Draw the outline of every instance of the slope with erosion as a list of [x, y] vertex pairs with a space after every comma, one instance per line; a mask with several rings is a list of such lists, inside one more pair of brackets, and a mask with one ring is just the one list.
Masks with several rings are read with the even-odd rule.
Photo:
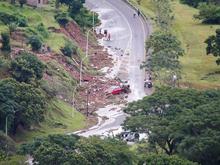
[[[46, 64], [46, 71], [43, 78], [40, 83], [41, 88], [46, 92], [49, 97], [47, 101], [48, 105], [45, 116], [44, 122], [38, 125], [34, 125], [29, 131], [19, 128], [18, 134], [14, 138], [18, 142], [31, 139], [36, 136], [53, 133], [62, 133], [74, 130], [77, 130], [85, 127], [87, 122], [84, 116], [80, 113], [75, 110], [68, 102], [72, 96], [73, 91], [72, 88], [77, 82], [75, 78], [65, 69], [64, 65], [66, 61], [61, 64], [62, 59], [67, 59], [61, 55], [60, 48], [64, 46], [66, 40], [70, 40], [64, 34], [60, 33], [56, 33], [46, 30], [52, 28], [59, 28], [59, 24], [55, 21], [54, 17], [55, 11], [48, 6], [48, 7], [40, 9], [34, 9], [26, 6], [22, 8], [15, 6], [11, 5], [6, 2], [0, 2], [0, 9], [1, 13], [5, 13], [13, 15], [19, 13], [27, 19], [28, 27], [17, 27], [15, 31], [11, 35], [11, 43], [12, 51], [9, 58], [8, 53], [0, 52], [1, 57], [4, 61], [5, 69], [1, 66], [1, 78], [11, 77], [8, 68], [7, 68], [10, 63], [11, 59], [13, 59], [17, 56], [19, 51], [28, 51], [37, 55], [42, 62]], [[44, 43], [50, 47], [52, 51], [49, 53], [44, 54], [44, 53], [39, 54], [31, 51], [29, 47], [25, 43], [28, 36], [33, 34], [37, 35], [41, 37]], [[48, 35], [47, 37], [41, 34], [41, 31], [37, 31], [36, 28], [41, 22], [45, 28]], [[8, 27], [2, 23], [0, 23], [0, 32], [8, 31]], [[44, 59], [50, 56], [54, 56], [54, 60], [52, 59], [48, 61]], [[74, 116], [70, 115], [74, 112]], [[51, 97], [55, 95], [57, 97]]]
[[[19, 142], [32, 139], [33, 137], [55, 133], [64, 133], [88, 127], [96, 121], [95, 115], [93, 113], [97, 107], [103, 107], [106, 103], [111, 102], [116, 99], [121, 102], [120, 98], [108, 98], [104, 91], [112, 85], [118, 84], [117, 81], [105, 78], [98, 70], [105, 66], [110, 66], [112, 65], [106, 51], [103, 51], [103, 47], [99, 46], [96, 41], [94, 33], [91, 36], [89, 46], [89, 58], [84, 58], [85, 57], [86, 39], [85, 35], [75, 22], [71, 21], [66, 27], [60, 27], [54, 18], [55, 10], [48, 5], [44, 8], [38, 9], [34, 9], [30, 7], [19, 8], [18, 6], [13, 6], [5, 2], [0, 2], [0, 11], [12, 14], [19, 13], [28, 19], [28, 27], [19, 27], [12, 33], [11, 38], [12, 51], [10, 57], [6, 60], [10, 61], [20, 54], [18, 53], [24, 50], [34, 54], [42, 61], [46, 64], [46, 70], [44, 74], [43, 79], [40, 83], [40, 87], [46, 92], [49, 97], [47, 101], [48, 105], [44, 121], [38, 125], [35, 125], [28, 131], [21, 128], [18, 134], [13, 138]], [[50, 47], [51, 51], [32, 52], [29, 46], [25, 44], [27, 37], [30, 33], [39, 35], [42, 39], [45, 45]], [[77, 52], [72, 59], [63, 55], [60, 50], [64, 45], [66, 41], [70, 41], [78, 47]], [[90, 92], [90, 97], [89, 118], [85, 118], [82, 113], [86, 113], [87, 89], [92, 89]], [[79, 87], [79, 77], [80, 63], [82, 59], [85, 59], [83, 63], [83, 87]], [[36, 30], [36, 25], [42, 23], [48, 34], [47, 38], [40, 32]], [[8, 27], [4, 24], [0, 24], [0, 31], [7, 31]], [[1, 78], [10, 77], [7, 73], [8, 70], [2, 71]], [[77, 112], [75, 109], [81, 112], [81, 113]]]
[[[194, 15], [198, 13], [197, 9], [181, 4], [178, 0], [172, 1], [172, 7], [174, 14], [174, 20], [172, 28], [173, 33], [177, 36], [185, 50], [185, 54], [180, 60], [182, 67], [182, 78], [180, 84], [183, 86], [192, 87], [200, 89], [213, 88], [219, 87], [220, 76], [219, 71], [220, 71], [219, 66], [216, 65], [215, 61], [216, 59], [212, 56], [207, 56], [205, 50], [206, 52], [206, 46], [204, 42], [209, 36], [214, 34], [219, 25], [207, 25], [203, 24], [197, 20], [194, 19]], [[152, 0], [141, 0], [139, 5], [137, 0], [130, 0], [134, 5], [138, 7], [154, 22], [156, 14], [156, 8], [155, 8]], [[158, 29], [155, 26], [154, 29]]]

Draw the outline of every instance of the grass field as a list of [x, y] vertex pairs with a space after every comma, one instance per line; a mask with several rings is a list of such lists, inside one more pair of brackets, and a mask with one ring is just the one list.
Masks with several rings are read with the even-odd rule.
[[[220, 66], [217, 66], [215, 62], [216, 59], [212, 56], [207, 56], [205, 50], [206, 46], [204, 43], [205, 39], [209, 36], [215, 33], [215, 29], [220, 28], [220, 26], [216, 25], [205, 25], [194, 19], [193, 16], [195, 14], [199, 11], [193, 8], [186, 5], [181, 4], [176, 0], [172, 4], [173, 9], [175, 16], [175, 18], [172, 30], [175, 35], [180, 39], [185, 50], [185, 55], [180, 59], [182, 67], [182, 77], [181, 84], [188, 85], [192, 87], [200, 89], [213, 88], [220, 87]], [[151, 17], [155, 17], [155, 9], [152, 0], [142, 0], [140, 8], [147, 16]], [[136, 0], [131, 0], [133, 4], [138, 5]], [[154, 22], [153, 24], [154, 29], [156, 28]]]
[[21, 131], [17, 134], [15, 138], [14, 138], [16, 142], [22, 142], [31, 140], [36, 137], [42, 136], [46, 136], [50, 134], [67, 133], [73, 132], [80, 129], [84, 128], [86, 124], [85, 123], [85, 117], [80, 113], [64, 102], [59, 100], [53, 100], [50, 104], [46, 112], [45, 119], [42, 123], [31, 131]]

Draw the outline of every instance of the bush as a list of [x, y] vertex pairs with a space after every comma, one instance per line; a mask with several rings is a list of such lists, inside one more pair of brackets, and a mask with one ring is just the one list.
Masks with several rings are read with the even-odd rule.
[[44, 23], [39, 23], [41, 24], [38, 24], [36, 28], [37, 30], [40, 34], [42, 36], [45, 38], [48, 38], [49, 37], [49, 33], [43, 24]]
[[70, 42], [66, 42], [65, 45], [61, 50], [62, 52], [65, 56], [72, 57], [73, 54], [77, 54], [77, 47]]
[[[2, 156], [0, 156], [1, 157], [3, 156], [4, 158], [4, 153], [6, 157], [7, 154], [8, 155], [13, 155], [16, 151], [15, 144], [13, 140], [9, 137], [4, 134], [4, 133], [0, 131], [0, 155], [2, 155]], [[3, 152], [3, 153], [1, 152], [2, 150]], [[0, 159], [1, 161], [1, 158]]]
[[4, 23], [5, 25], [9, 25], [11, 23], [15, 23], [20, 27], [26, 27], [27, 25], [27, 19], [21, 15], [19, 14], [9, 14], [4, 12], [0, 12], [0, 21]]
[[11, 50], [10, 41], [10, 35], [8, 33], [4, 32], [5, 33], [1, 33], [2, 41], [2, 45], [1, 50], [6, 51], [10, 51]]
[[62, 26], [64, 27], [68, 24], [69, 20], [67, 13], [59, 13], [55, 15], [55, 18], [58, 23]]
[[35, 56], [31, 54], [29, 54], [25, 53], [21, 55], [14, 60], [12, 61], [11, 65], [12, 75], [17, 81], [22, 82], [29, 82], [33, 79], [35, 80], [39, 80], [43, 77], [43, 73], [45, 68], [44, 64]]
[[42, 42], [38, 36], [34, 35], [34, 36], [29, 37], [28, 44], [30, 44], [32, 48], [33, 51], [39, 51], [41, 49], [42, 43]]
[[8, 26], [10, 34], [15, 31], [16, 31], [17, 27], [17, 24], [14, 22], [13, 22], [8, 25]]

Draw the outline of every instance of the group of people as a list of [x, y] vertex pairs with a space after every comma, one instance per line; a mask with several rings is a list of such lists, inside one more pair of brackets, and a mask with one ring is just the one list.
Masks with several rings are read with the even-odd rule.
[[[111, 37], [110, 32], [109, 34], [107, 30], [104, 30], [104, 37], [108, 39], [106, 40], [109, 41], [111, 40]], [[102, 34], [102, 29], [100, 27], [99, 32], [99, 34]]]
[[144, 84], [145, 89], [146, 87], [151, 88], [153, 87], [152, 80], [151, 74], [150, 76], [149, 74], [148, 78], [145, 79]]
[[[140, 13], [141, 15], [139, 8], [137, 11], [137, 15], [140, 16]], [[136, 13], [134, 13], [133, 15], [134, 19], [136, 17]]]

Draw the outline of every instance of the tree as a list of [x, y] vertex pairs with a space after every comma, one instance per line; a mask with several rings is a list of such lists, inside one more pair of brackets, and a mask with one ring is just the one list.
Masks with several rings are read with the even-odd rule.
[[45, 101], [45, 97], [40, 89], [35, 88], [31, 85], [23, 83], [19, 83], [16, 81], [12, 79], [5, 79], [0, 81], [0, 97], [1, 95], [0, 102], [0, 124], [1, 122], [0, 128], [1, 130], [5, 130], [5, 128], [6, 116], [10, 115], [10, 117], [7, 124], [8, 124], [8, 128], [11, 133], [15, 134], [18, 126], [20, 125], [24, 128], [28, 128], [33, 124], [38, 123], [43, 120], [44, 112], [46, 105]]
[[40, 165], [43, 164], [53, 165], [60, 164], [68, 165], [72, 164], [95, 165], [116, 165], [120, 164], [125, 165], [131, 165], [133, 160], [133, 156], [127, 145], [125, 143], [112, 139], [108, 139], [102, 140], [96, 137], [86, 139], [80, 138], [75, 135], [51, 135], [48, 137], [43, 139], [39, 139], [33, 143], [23, 145], [21, 149], [23, 154], [31, 153], [34, 158], [34, 162], [38, 162]]
[[30, 44], [32, 48], [33, 51], [39, 51], [40, 50], [42, 46], [42, 42], [38, 36], [31, 36], [28, 41], [28, 44]]
[[[152, 95], [136, 102], [130, 103], [128, 107], [124, 110], [132, 117], [128, 117], [123, 125], [126, 130], [129, 130], [148, 134], [148, 140], [153, 151], [158, 152], [158, 147], [164, 151], [168, 155], [178, 154], [193, 161], [198, 161], [205, 165], [209, 162], [215, 162], [219, 161], [219, 149], [219, 136], [220, 130], [218, 118], [220, 114], [220, 108], [216, 105], [219, 103], [220, 91], [198, 91], [190, 89], [186, 90], [173, 88], [160, 88]], [[200, 109], [203, 107], [204, 105], [204, 110]]]
[[127, 165], [132, 165], [133, 157], [132, 152], [130, 152], [128, 146], [124, 143], [117, 140], [111, 139], [100, 140], [100, 139], [96, 137], [91, 137], [93, 138], [85, 139], [80, 139], [79, 143], [76, 145], [79, 152], [83, 156], [93, 165], [101, 164], [106, 165], [116, 165], [120, 164]]
[[[215, 56], [216, 57], [220, 56], [220, 29], [217, 29], [216, 31], [216, 35], [213, 35], [208, 38], [205, 42], [207, 45], [206, 49], [206, 53], [207, 55], [211, 54]], [[216, 61], [217, 65], [220, 65], [220, 59], [219, 57]]]
[[1, 50], [6, 51], [10, 51], [11, 50], [10, 41], [10, 35], [9, 34], [4, 32], [5, 33], [1, 33], [2, 41], [2, 45]]
[[[181, 42], [173, 35], [169, 32], [159, 31], [155, 31], [150, 37], [146, 43], [146, 50], [151, 53], [150, 58], [145, 61], [142, 66], [142, 67], [146, 67], [151, 69], [156, 74], [158, 79], [161, 79], [161, 73], [167, 73], [172, 72], [172, 74], [179, 74], [181, 66], [180, 65], [179, 61], [179, 57], [183, 56], [184, 52], [184, 51], [181, 46]], [[169, 78], [172, 75], [168, 75]]]
[[215, 5], [220, 4], [219, 0], [180, 0], [182, 3], [187, 4], [194, 7], [198, 7], [200, 3], [204, 3], [215, 4]]
[[11, 65], [12, 75], [16, 80], [20, 82], [24, 82], [28, 83], [32, 81], [30, 80], [35, 80], [33, 81], [39, 80], [43, 77], [43, 73], [45, 68], [45, 65], [35, 56], [31, 54], [25, 53], [19, 56], [14, 60], [12, 61]]
[[65, 162], [66, 156], [64, 149], [55, 144], [45, 143], [43, 144], [45, 145], [41, 145], [33, 154], [34, 158], [34, 162], [38, 162], [39, 165], [47, 164], [50, 165], [59, 165]]
[[172, 9], [171, 7], [170, 0], [154, 0], [154, 2], [156, 10], [157, 15], [156, 16], [156, 22], [158, 26], [159, 26], [161, 30], [168, 31], [169, 31], [170, 27], [171, 27], [172, 23], [174, 17], [172, 13]]
[[170, 156], [163, 154], [150, 154], [142, 156], [142, 158], [140, 159], [138, 164], [141, 165], [145, 164], [150, 165], [198, 165], [198, 164], [185, 159], [182, 159], [177, 156]]
[[201, 4], [201, 6], [200, 4], [198, 8], [199, 10], [199, 14], [194, 16], [196, 19], [202, 20], [203, 23], [212, 24], [220, 24], [220, 5], [210, 4], [206, 5], [208, 4]]
[[182, 138], [183, 138], [179, 146], [179, 153], [183, 156], [190, 160], [196, 161], [203, 165], [218, 165], [220, 162], [220, 120], [219, 122], [220, 114], [220, 101], [214, 101], [209, 104], [202, 105], [192, 110], [185, 111], [182, 115], [177, 118], [178, 122], [177, 129], [181, 130]]
[[23, 5], [27, 3], [27, 0], [19, 0], [20, 6], [22, 9]]
[[147, 51], [153, 50], [152, 51], [152, 56], [151, 60], [154, 62], [151, 65], [152, 69], [154, 69], [158, 68], [159, 70], [162, 68], [168, 69], [172, 69], [178, 68], [179, 63], [178, 61], [179, 57], [183, 55], [184, 53], [183, 49], [181, 47], [181, 42], [174, 36], [170, 33], [169, 32], [157, 31], [151, 35], [149, 40], [146, 43], [146, 47]]
[[207, 0], [180, 0], [182, 3], [187, 4], [191, 6], [196, 7], [200, 4], [198, 3], [207, 2], [209, 1]]
[[69, 7], [69, 11], [72, 13], [76, 14], [79, 13], [80, 9], [83, 7], [83, 3], [85, 3], [85, 0], [70, 0], [72, 1], [68, 0], [59, 0], [59, 3], [67, 5]]
[[83, 8], [83, 3], [85, 3], [85, 0], [72, 0], [69, 7], [70, 16], [73, 17], [75, 17], [73, 16], [79, 13], [81, 8]]

